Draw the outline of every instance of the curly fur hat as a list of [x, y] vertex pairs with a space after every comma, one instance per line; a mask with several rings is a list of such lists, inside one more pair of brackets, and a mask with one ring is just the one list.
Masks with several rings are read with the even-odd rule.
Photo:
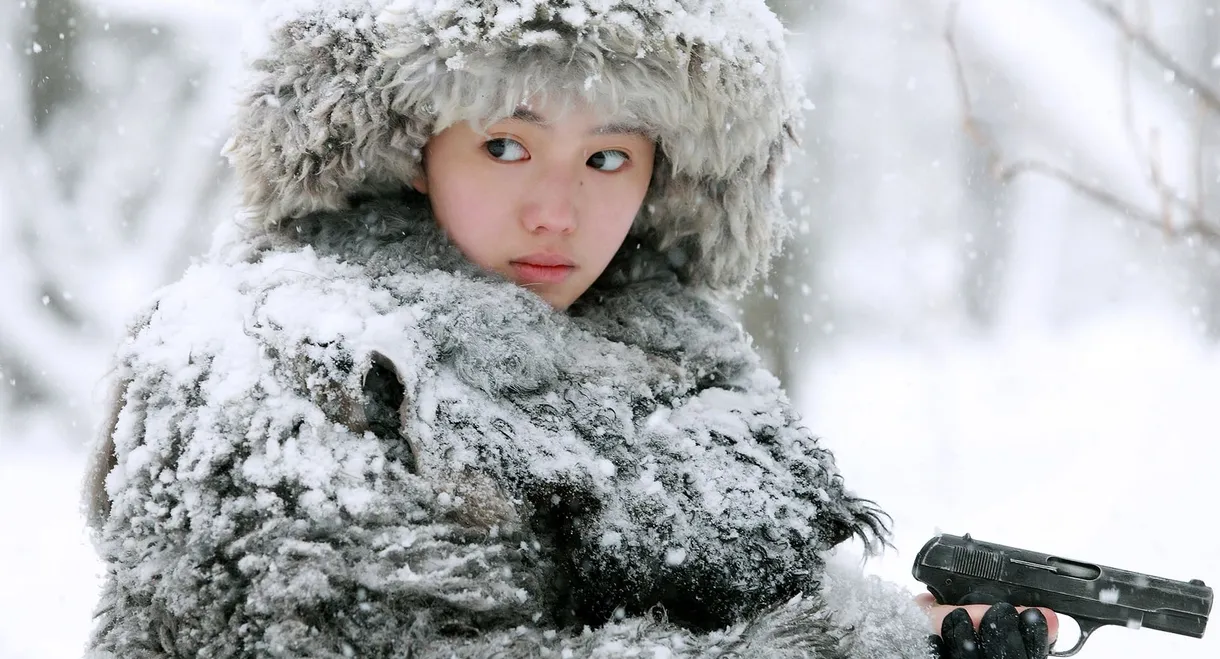
[[650, 190], [631, 232], [664, 253], [690, 284], [737, 291], [766, 269], [789, 230], [779, 202], [779, 175], [800, 124], [802, 97], [784, 54], [782, 24], [760, 0], [317, 0], [278, 3], [266, 45], [251, 61], [252, 76], [238, 110], [234, 135], [225, 151], [238, 170], [247, 213], [257, 231], [277, 231], [290, 220], [315, 211], [346, 208], [355, 199], [398, 193], [420, 170], [423, 145], [433, 135], [459, 120], [491, 123], [509, 116], [521, 103], [542, 94], [578, 99], [647, 127], [658, 143], [658, 160]]

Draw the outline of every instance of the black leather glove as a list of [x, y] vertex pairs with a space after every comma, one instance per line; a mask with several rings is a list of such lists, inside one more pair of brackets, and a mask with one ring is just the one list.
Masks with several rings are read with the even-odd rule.
[[1005, 603], [993, 604], [985, 613], [978, 631], [974, 630], [970, 616], [965, 609], [957, 608], [944, 618], [940, 636], [931, 635], [928, 640], [934, 649], [933, 656], [943, 659], [1047, 659], [1050, 649], [1048, 624], [1042, 612], [1034, 608], [1026, 609], [1019, 614], [1013, 605]]

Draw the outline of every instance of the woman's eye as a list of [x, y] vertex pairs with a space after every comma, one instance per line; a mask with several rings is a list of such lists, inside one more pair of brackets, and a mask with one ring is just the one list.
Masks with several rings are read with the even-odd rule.
[[496, 138], [485, 143], [485, 148], [490, 155], [495, 159], [507, 162], [514, 162], [522, 160], [529, 156], [523, 145], [516, 141], [509, 138]]
[[610, 172], [617, 171], [623, 167], [629, 160], [627, 154], [621, 151], [613, 150], [606, 150], [593, 154], [587, 162], [588, 165], [601, 171]]

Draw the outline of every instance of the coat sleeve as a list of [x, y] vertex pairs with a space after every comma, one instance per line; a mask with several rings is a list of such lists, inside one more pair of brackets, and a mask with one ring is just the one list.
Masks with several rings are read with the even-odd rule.
[[851, 659], [887, 659], [895, 657], [928, 657], [927, 638], [932, 632], [927, 614], [914, 603], [915, 594], [900, 586], [874, 575], [866, 575], [861, 562], [851, 559], [842, 551], [833, 554], [828, 561], [821, 583], [820, 591], [828, 612], [840, 627], [849, 630], [844, 639]]
[[864, 561], [843, 548], [851, 537], [862, 543], [866, 555], [872, 556], [890, 547], [889, 517], [870, 500], [856, 496], [845, 484], [832, 452], [807, 428], [776, 377], [762, 365], [760, 357], [745, 343], [735, 339], [736, 325], [725, 327], [725, 339], [717, 345], [737, 345], [743, 366], [731, 379], [733, 395], [731, 406], [737, 418], [745, 420], [761, 451], [765, 447], [771, 459], [786, 465], [789, 472], [800, 475], [794, 487], [797, 498], [812, 503], [817, 515], [812, 518], [831, 549], [823, 552], [825, 568], [815, 575], [806, 592], [816, 596], [830, 625], [829, 634], [840, 638], [836, 656], [858, 659], [926, 658], [932, 652], [927, 641], [932, 631], [927, 614], [914, 603], [915, 594], [897, 584], [864, 573]]

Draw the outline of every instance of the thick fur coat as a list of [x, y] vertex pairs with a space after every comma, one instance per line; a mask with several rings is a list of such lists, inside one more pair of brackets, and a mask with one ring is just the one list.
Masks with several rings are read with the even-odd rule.
[[295, 237], [242, 245], [195, 268], [161, 295], [120, 352], [121, 391], [97, 514], [102, 555], [110, 567], [94, 642], [95, 657], [333, 657], [632, 656], [668, 656], [921, 657], [927, 622], [902, 590], [878, 582], [826, 575], [824, 553], [853, 534], [873, 543], [884, 534], [876, 509], [846, 493], [831, 456], [796, 418], [775, 379], [764, 370], [730, 316], [678, 280], [666, 260], [645, 246], [628, 245], [600, 283], [565, 314], [554, 311], [530, 292], [471, 267], [412, 198], [302, 218], [293, 224]]
[[[118, 351], [113, 414], [97, 447], [87, 492], [97, 547], [108, 568], [88, 656], [125, 659], [295, 657], [805, 657], [817, 659], [911, 659], [925, 656], [926, 619], [903, 589], [826, 563], [829, 550], [853, 535], [873, 546], [886, 540], [882, 513], [845, 490], [832, 456], [806, 428], [711, 289], [741, 286], [763, 266], [780, 228], [774, 176], [792, 118], [782, 104], [763, 107], [787, 94], [767, 35], [726, 36], [696, 18], [754, 20], [762, 2], [429, 1], [328, 5], [283, 17], [256, 74], [231, 147], [248, 195], [245, 228], [159, 294]], [[531, 69], [566, 51], [577, 75], [590, 53], [607, 60], [603, 84], [578, 85], [637, 98], [681, 62], [685, 125], [654, 107], [654, 130], [666, 160], [635, 230], [599, 281], [567, 311], [556, 311], [534, 294], [470, 264], [435, 224], [426, 200], [405, 187], [425, 137], [461, 106], [498, 56]], [[498, 104], [535, 83], [509, 76]], [[726, 112], [742, 121], [738, 140], [722, 135]], [[628, 54], [647, 63], [616, 66]]]

